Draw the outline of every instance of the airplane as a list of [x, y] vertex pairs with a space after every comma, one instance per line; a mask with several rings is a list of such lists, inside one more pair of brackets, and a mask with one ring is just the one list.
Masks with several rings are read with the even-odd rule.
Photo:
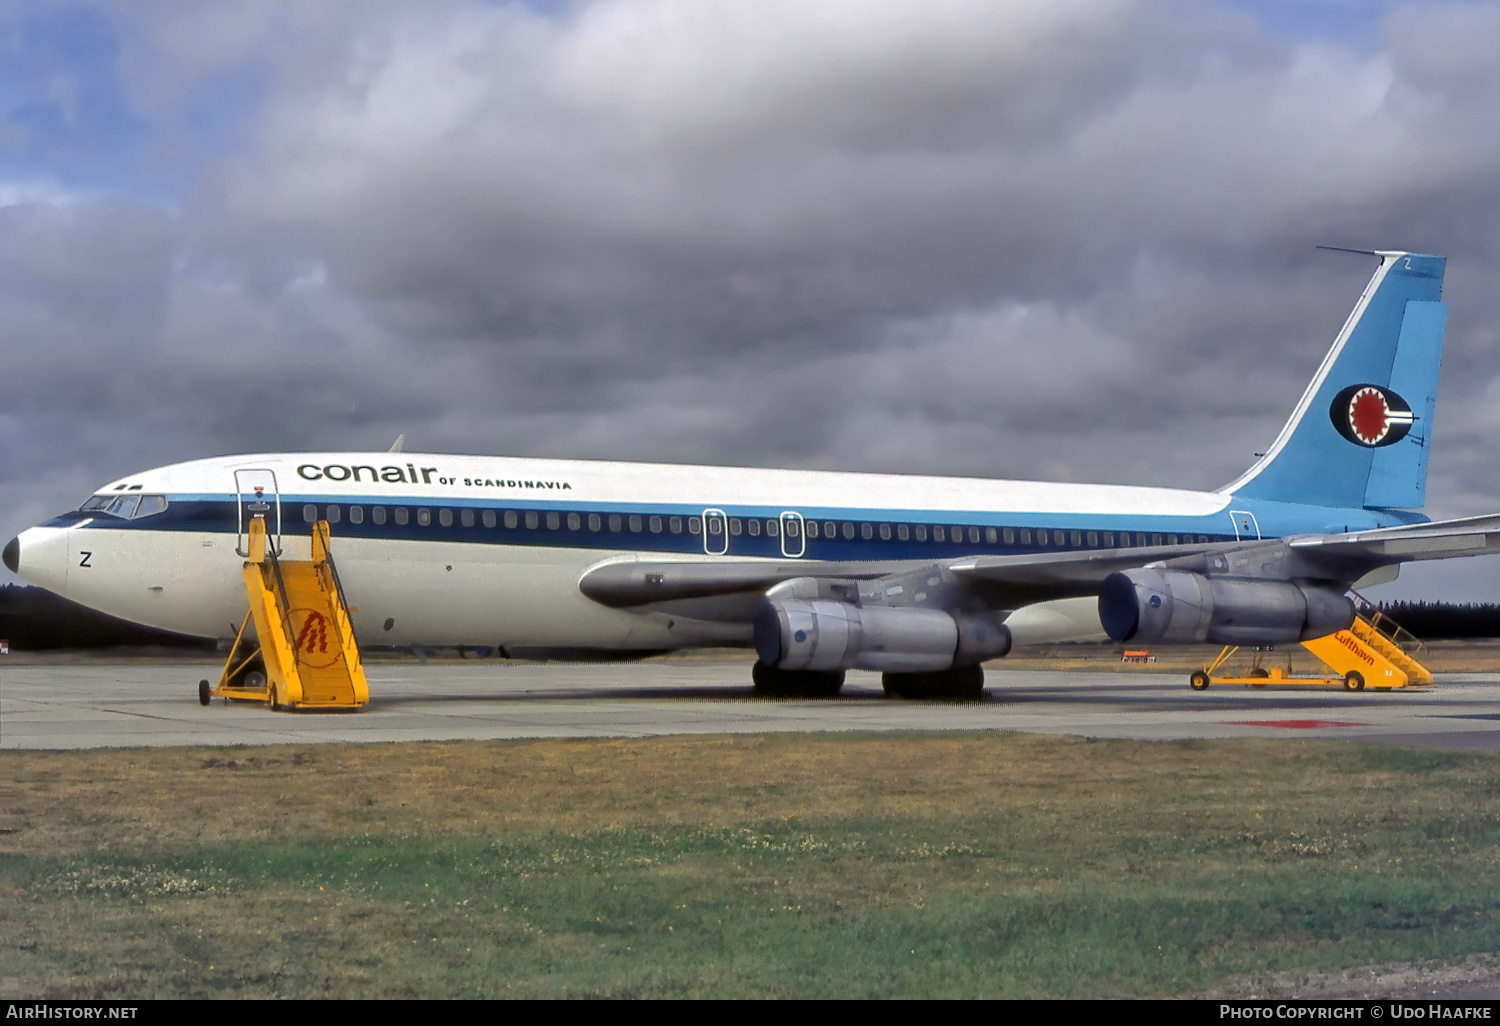
[[1378, 259], [1376, 270], [1284, 427], [1264, 454], [1239, 478], [1215, 491], [816, 471], [377, 452], [266, 453], [195, 460], [133, 474], [107, 484], [78, 507], [26, 531], [3, 547], [3, 564], [25, 579], [102, 612], [165, 630], [207, 637], [232, 637], [246, 610], [241, 574], [250, 519], [264, 517], [270, 544], [288, 558], [308, 559], [314, 523], [328, 522], [356, 632], [366, 645], [495, 647], [512, 656], [630, 656], [703, 646], [753, 647], [755, 689], [775, 697], [836, 695], [850, 668], [881, 672], [887, 694], [907, 698], [978, 695], [983, 683], [982, 663], [1008, 653], [1027, 614], [1052, 607], [1076, 629], [1138, 644], [1202, 643], [1270, 645], [1327, 636], [1352, 624], [1351, 588], [1394, 579], [1402, 562], [1500, 552], [1500, 514], [1432, 523], [1422, 513], [1447, 307], [1441, 298], [1446, 258], [1403, 251], [1357, 251]]

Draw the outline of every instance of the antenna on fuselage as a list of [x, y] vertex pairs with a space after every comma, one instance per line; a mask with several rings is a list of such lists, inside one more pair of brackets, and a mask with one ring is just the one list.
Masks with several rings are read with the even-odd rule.
[[398, 453], [403, 451], [405, 442], [405, 435], [403, 433], [398, 435], [395, 441], [388, 451], [392, 453]]

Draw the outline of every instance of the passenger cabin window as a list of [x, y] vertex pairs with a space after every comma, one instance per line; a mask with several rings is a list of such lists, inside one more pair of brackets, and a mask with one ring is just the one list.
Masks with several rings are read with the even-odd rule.
[[576, 531], [582, 529], [582, 522], [579, 514], [570, 512], [567, 516], [567, 523], [569, 530]]
[[682, 518], [674, 516], [669, 519], [669, 529], [672, 534], [680, 534], [682, 531]]
[[648, 527], [651, 533], [658, 534], [662, 532], [663, 526], [663, 522], [661, 516], [654, 515], [649, 518]]
[[1064, 532], [1060, 530], [1053, 531], [1053, 540], [1055, 545], [1061, 547], [1065, 545], [1065, 539]]
[[889, 541], [892, 536], [892, 529], [890, 524], [880, 524], [879, 530], [880, 538], [885, 541]]
[[1082, 542], [1080, 532], [1076, 531], [1072, 531], [1070, 535], [1070, 542], [1072, 546], [1076, 548], [1081, 546]]
[[1011, 545], [1015, 543], [1015, 533], [1013, 529], [1005, 528], [1002, 532], [1003, 542], [1007, 545]]
[[444, 508], [439, 510], [438, 518], [440, 526], [445, 527], [451, 527], [453, 522], [453, 515], [450, 509]]
[[386, 523], [387, 515], [384, 507], [377, 506], [372, 508], [371, 515], [372, 522], [377, 525], [382, 525]]
[[[744, 527], [740, 518], [730, 518], [729, 523], [729, 532], [731, 536], [740, 536]], [[755, 522], [752, 519], [751, 523]]]
[[546, 516], [546, 525], [549, 530], [558, 530], [561, 525], [561, 518], [559, 513], [555, 512], [549, 512]]
[[702, 524], [699, 517], [690, 517], [688, 521], [688, 527], [690, 535], [699, 535], [702, 530]]
[[326, 519], [330, 524], [339, 523], [341, 519], [341, 514], [340, 507], [336, 505], [329, 505], [326, 510]]
[[921, 542], [925, 542], [928, 537], [928, 528], [924, 525], [916, 525], [915, 530], [916, 539]]
[[351, 506], [349, 510], [349, 521], [353, 524], [361, 524], [364, 520], [364, 511], [362, 506]]
[[417, 515], [416, 517], [418, 526], [431, 526], [431, 513], [430, 508], [422, 507], [417, 509]]
[[497, 520], [495, 510], [483, 510], [481, 516], [481, 520], [484, 527], [492, 529], [496, 527]]
[[777, 537], [779, 534], [779, 520], [769, 519], [766, 522], [766, 535], [772, 537]]
[[409, 510], [404, 507], [396, 507], [393, 514], [395, 523], [401, 526], [405, 526], [409, 523], [410, 517]]
[[991, 545], [997, 544], [998, 539], [998, 533], [996, 528], [990, 527], [985, 529], [986, 542]]
[[946, 534], [944, 526], [934, 526], [932, 530], [933, 532], [933, 540], [937, 542], [946, 542]]
[[503, 521], [505, 527], [511, 529], [517, 528], [519, 523], [517, 511], [505, 511]]
[[305, 504], [303, 507], [303, 518], [306, 523], [314, 523], [317, 519], [317, 507], [312, 504]]
[[588, 529], [593, 532], [599, 532], [602, 528], [602, 519], [600, 515], [596, 513], [591, 513], [588, 517]]
[[760, 538], [760, 520], [752, 520], [750, 523], [750, 537], [755, 538]]
[[910, 527], [906, 524], [901, 524], [897, 526], [897, 539], [904, 542], [910, 540]]
[[1044, 546], [1048, 544], [1049, 540], [1049, 536], [1047, 530], [1039, 530], [1037, 533], [1037, 543]]
[[[640, 515], [631, 515], [628, 522], [629, 526], [629, 530], [633, 533], [639, 533], [642, 529], [642, 519]], [[720, 525], [717, 519], [714, 522], [714, 529], [712, 533], [718, 534]]]
[[842, 531], [843, 537], [847, 540], [853, 540], [855, 533], [855, 528], [852, 522], [844, 522], [842, 526]]
[[809, 538], [817, 538], [819, 535], [819, 525], [817, 521], [808, 520], [805, 526], [805, 535]]
[[471, 528], [475, 525], [475, 517], [473, 509], [463, 509], [460, 513], [460, 521], [462, 527]]
[[838, 534], [837, 525], [833, 522], [824, 522], [822, 527], [823, 533], [823, 537], [829, 539], [836, 539]]
[[616, 514], [611, 514], [608, 518], [608, 527], [611, 532], [618, 532], [622, 530], [623, 521], [620, 515]]

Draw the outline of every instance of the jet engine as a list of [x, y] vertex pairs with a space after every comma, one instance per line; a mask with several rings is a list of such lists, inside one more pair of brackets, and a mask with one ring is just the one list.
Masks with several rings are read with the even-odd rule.
[[935, 672], [974, 665], [1007, 654], [1011, 645], [1010, 632], [998, 619], [979, 614], [955, 614], [931, 608], [860, 605], [831, 599], [794, 597], [811, 591], [798, 586], [801, 579], [782, 583], [770, 591], [754, 624], [755, 646], [761, 663], [781, 669], [833, 672], [854, 668], [891, 673]]
[[1230, 645], [1267, 645], [1320, 638], [1350, 627], [1356, 615], [1349, 598], [1331, 589], [1305, 586], [1286, 581], [1211, 578], [1184, 570], [1140, 569], [1109, 574], [1099, 592], [1099, 616], [1105, 631], [1113, 640], [1146, 643], [1186, 643], [1207, 642]]

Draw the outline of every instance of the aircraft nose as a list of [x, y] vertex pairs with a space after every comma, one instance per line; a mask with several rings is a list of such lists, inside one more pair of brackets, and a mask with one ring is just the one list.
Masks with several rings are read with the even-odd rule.
[[3, 559], [6, 566], [31, 583], [63, 594], [66, 586], [70, 533], [66, 528], [32, 527], [6, 545], [3, 551]]

